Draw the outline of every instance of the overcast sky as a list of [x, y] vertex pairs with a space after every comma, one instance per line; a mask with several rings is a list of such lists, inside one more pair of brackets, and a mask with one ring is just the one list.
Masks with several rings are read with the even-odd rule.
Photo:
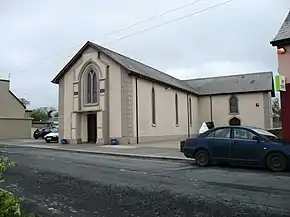
[[86, 41], [90, 40], [131, 57], [179, 78], [190, 78], [262, 71], [277, 71], [277, 63], [276, 50], [268, 43], [274, 38], [290, 8], [290, 0], [234, 0], [227, 4], [151, 30], [122, 40], [117, 39], [148, 28], [209, 7], [227, 0], [202, 0], [198, 3], [142, 24], [108, 36], [104, 36], [105, 34], [181, 6], [197, 0], [106, 0], [52, 0], [48, 1], [36, 0], [17, 1], [13, 0], [0, 0], [0, 78], [8, 79], [8, 74], [11, 73], [11, 90], [19, 97], [23, 97], [31, 102], [31, 108], [43, 106], [57, 106], [58, 87], [50, 82], [58, 72]]

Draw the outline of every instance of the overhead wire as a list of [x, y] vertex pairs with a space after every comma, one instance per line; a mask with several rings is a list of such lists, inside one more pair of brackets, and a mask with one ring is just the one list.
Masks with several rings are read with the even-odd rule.
[[181, 17], [176, 18], [166, 22], [150, 27], [127, 35], [116, 39], [102, 45], [105, 45], [121, 40], [137, 35], [148, 31], [154, 29], [158, 28], [165, 25], [187, 18], [209, 10], [215, 8], [229, 3], [233, 1], [234, 0], [230, 0], [220, 3], [214, 5], [198, 11], [191, 13]]
[[100, 37], [103, 37], [110, 36], [110, 35], [118, 33], [126, 30], [136, 26], [147, 22], [155, 19], [166, 15], [171, 13], [185, 8], [196, 4], [205, 0], [197, 0], [193, 2], [191, 2], [189, 3], [173, 9], [171, 9], [160, 14], [156, 15], [153, 16], [143, 20], [137, 22], [125, 27], [111, 32], [105, 33], [105, 34]]
[[[154, 26], [126, 35], [103, 44], [100, 45], [104, 46], [122, 40], [135, 36], [154, 29], [179, 21], [198, 14], [216, 8], [234, 1], [235, 0], [230, 0], [223, 2], [210, 6], [198, 11], [193, 12], [177, 18], [170, 20]], [[153, 16], [149, 18], [132, 24], [124, 28], [114, 31], [105, 34], [102, 36], [108, 35], [112, 35], [112, 34], [120, 32], [138, 25], [157, 18], [189, 6], [197, 3], [202, 1], [204, 0], [199, 0], [192, 2], [174, 9], [169, 10], [158, 15]], [[46, 57], [35, 60], [36, 61], [44, 60], [45, 59], [50, 58], [50, 56]], [[69, 57], [71, 56], [66, 56]]]
[[[132, 28], [139, 25], [153, 20], [164, 16], [173, 12], [175, 12], [185, 8], [196, 4], [205, 0], [198, 0], [182, 5], [176, 8], [171, 9], [156, 15], [150, 17], [140, 21], [138, 21], [125, 27], [97, 36], [97, 38], [102, 38], [116, 34]], [[39, 59], [37, 60], [45, 60], [51, 58], [51, 56], [47, 56]], [[77, 48], [83, 45], [84, 44], [82, 44], [69, 48], [72, 49]]]

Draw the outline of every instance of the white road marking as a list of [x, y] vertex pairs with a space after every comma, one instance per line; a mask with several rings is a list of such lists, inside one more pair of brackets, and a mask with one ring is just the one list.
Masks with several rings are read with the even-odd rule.
[[15, 152], [4, 151], [0, 151], [2, 153], [14, 154]]
[[143, 171], [127, 170], [125, 169], [120, 169], [121, 172], [129, 172], [141, 174], [148, 175], [148, 173]]
[[124, 145], [103, 145], [105, 146], [101, 146], [99, 147], [110, 148], [114, 148], [127, 149], [131, 149], [138, 148], [136, 146]]

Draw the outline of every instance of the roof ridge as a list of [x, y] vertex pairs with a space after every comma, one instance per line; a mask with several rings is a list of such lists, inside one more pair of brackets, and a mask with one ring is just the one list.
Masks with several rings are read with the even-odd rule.
[[107, 50], [118, 54], [124, 57], [139, 63], [140, 64], [144, 65], [145, 66], [158, 71], [171, 77], [176, 79], [181, 80], [177, 78], [166, 73], [161, 71], [161, 70], [155, 68], [140, 61], [127, 56], [123, 54], [108, 48], [104, 47], [93, 42], [90, 42], [97, 46]]
[[121, 55], [121, 56], [136, 62], [142, 65], [157, 71], [176, 80], [177, 80], [181, 83], [194, 90], [195, 92], [196, 90], [192, 87], [188, 84], [188, 83], [181, 79], [179, 79], [160, 70], [155, 68], [140, 61], [127, 56], [123, 54], [108, 48], [102, 46], [91, 41], [88, 42], [92, 43], [95, 46], [99, 47], [100, 49], [104, 49], [109, 51], [112, 52], [117, 53], [115, 54]]
[[[139, 63], [152, 69], [156, 70], [165, 74], [167, 75], [169, 75], [163, 72], [158, 69], [154, 68], [153, 67], [141, 62], [141, 61], [134, 59], [123, 54], [118, 52], [111, 49], [109, 49], [100, 45], [97, 44], [93, 42], [90, 43], [92, 43], [98, 47], [102, 48], [103, 49], [107, 50], [111, 52], [113, 52], [124, 57]], [[173, 78], [175, 78], [174, 76]]]
[[254, 75], [259, 74], [265, 74], [270, 73], [268, 74], [272, 73], [270, 74], [274, 73], [271, 71], [268, 71], [264, 72], [260, 72], [244, 73], [232, 75], [215, 76], [204, 77], [202, 78], [189, 79], [183, 80], [185, 81], [200, 80], [204, 80], [209, 79], [218, 78], [222, 79], [220, 78], [235, 77], [249, 75], [256, 74]]
[[281, 25], [281, 27], [279, 29], [277, 34], [270, 43], [273, 46], [277, 46], [281, 45], [288, 44], [290, 43], [290, 11], [289, 11]]

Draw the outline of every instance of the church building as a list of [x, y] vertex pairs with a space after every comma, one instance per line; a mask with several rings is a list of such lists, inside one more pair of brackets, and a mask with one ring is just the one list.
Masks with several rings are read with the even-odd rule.
[[119, 144], [135, 144], [165, 140], [175, 140], [184, 138], [197, 133], [202, 123], [208, 121], [213, 121], [215, 126], [228, 125], [245, 125], [266, 128], [272, 128], [272, 118], [271, 99], [274, 95], [273, 72], [263, 72], [217, 77], [186, 80], [180, 80], [156, 69], [118, 53], [88, 41], [56, 76], [51, 82], [59, 85], [59, 139], [67, 139], [70, 144], [86, 143], [109, 144], [112, 138], [118, 139]]

